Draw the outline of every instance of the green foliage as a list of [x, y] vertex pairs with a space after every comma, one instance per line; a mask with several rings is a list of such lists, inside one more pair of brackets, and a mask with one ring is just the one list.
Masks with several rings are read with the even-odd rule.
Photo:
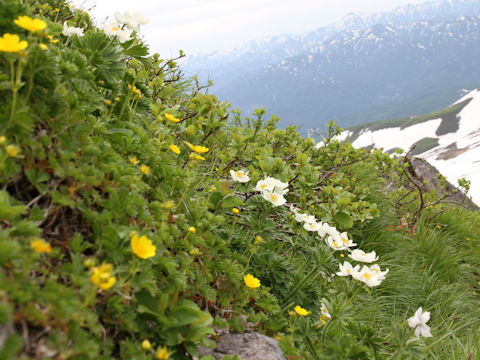
[[417, 155], [425, 152], [439, 145], [438, 140], [438, 138], [437, 138], [426, 137], [421, 139], [414, 144], [415, 145], [415, 149], [409, 154], [411, 155]]
[[[466, 265], [479, 265], [478, 214], [462, 213], [472, 227], [459, 227], [457, 217], [439, 206], [429, 208], [416, 225], [405, 220], [417, 203], [413, 195], [405, 193], [398, 160], [377, 150], [354, 149], [350, 143], [333, 140], [340, 130], [332, 122], [322, 147], [315, 147], [312, 139], [300, 137], [295, 127], [277, 129], [278, 118], [265, 119], [264, 108], [244, 119], [225, 102], [203, 92], [195, 80], [184, 77], [175, 59], [161, 59], [159, 55], [147, 56], [147, 47], [137, 37], [122, 44], [92, 26], [88, 15], [56, 0], [24, 6], [13, 0], [0, 15], [0, 25], [30, 41], [24, 54], [0, 52], [0, 308], [0, 329], [13, 328], [0, 351], [0, 358], [118, 359], [187, 358], [198, 355], [196, 346], [213, 347], [217, 330], [242, 331], [254, 328], [278, 339], [286, 354], [294, 358], [371, 359], [396, 354], [397, 358], [438, 357], [453, 353], [463, 359], [479, 342], [473, 334], [479, 317], [474, 305], [475, 273]], [[333, 251], [317, 233], [308, 231], [289, 209], [289, 204], [342, 232], [368, 251], [377, 250], [381, 265], [391, 268], [386, 280], [378, 287], [370, 288], [352, 279], [334, 276], [347, 251]], [[420, 306], [432, 311], [433, 340], [413, 340], [405, 321]], [[253, 188], [268, 175], [287, 186], [286, 206], [275, 206]], [[49, 24], [44, 32], [29, 34], [10, 25], [20, 13], [42, 18]], [[62, 23], [68, 19], [72, 25], [85, 27], [84, 37], [60, 35]], [[248, 170], [249, 182], [234, 182], [229, 171]], [[261, 281], [260, 287], [248, 288], [242, 278], [250, 273]], [[395, 207], [402, 197], [411, 200], [410, 206]], [[305, 317], [293, 310], [298, 305], [310, 312]], [[140, 344], [147, 338], [153, 347], [146, 349]], [[386, 191], [387, 185], [396, 184], [399, 189]], [[330, 319], [321, 310], [326, 306]]]

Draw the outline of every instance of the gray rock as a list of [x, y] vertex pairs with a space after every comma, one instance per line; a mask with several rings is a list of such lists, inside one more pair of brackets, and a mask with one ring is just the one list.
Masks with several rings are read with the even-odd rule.
[[441, 186], [438, 176], [441, 176], [437, 169], [425, 160], [417, 157], [409, 157], [409, 161], [411, 165], [410, 172], [413, 177], [413, 181], [425, 192], [431, 190], [436, 191], [439, 196], [446, 194], [457, 204], [461, 204], [468, 209], [479, 212], [479, 208], [471, 199], [449, 182], [445, 181], [444, 187]]
[[233, 334], [228, 334], [221, 336], [215, 349], [199, 348], [199, 352], [202, 356], [206, 355], [210, 355], [214, 356], [216, 360], [220, 360], [224, 355], [237, 355], [241, 356], [242, 360], [286, 360], [283, 352], [279, 346], [277, 340], [258, 333], [254, 332], [253, 333]]

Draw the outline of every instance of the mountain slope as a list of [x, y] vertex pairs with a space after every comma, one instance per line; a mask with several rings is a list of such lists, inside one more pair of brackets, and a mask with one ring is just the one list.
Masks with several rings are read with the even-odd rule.
[[344, 127], [387, 118], [407, 116], [433, 111], [459, 97], [459, 89], [476, 87], [480, 80], [480, 68], [477, 63], [480, 56], [480, 1], [448, 1], [444, 0], [397, 8], [393, 11], [366, 15], [349, 14], [337, 23], [306, 34], [271, 38], [234, 51], [193, 57], [185, 65], [192, 72], [208, 73], [217, 85], [215, 91], [219, 97], [230, 101], [248, 113], [257, 107], [266, 107], [268, 111], [282, 117], [282, 126], [290, 122], [308, 128], [322, 126], [331, 118]]
[[471, 182], [470, 194], [474, 202], [480, 203], [480, 88], [470, 92], [450, 106], [438, 112], [419, 117], [377, 122], [351, 128], [343, 133], [343, 137], [349, 137], [355, 147], [363, 147], [374, 146], [391, 152], [396, 148], [407, 150], [416, 143], [416, 154], [433, 165], [453, 184], [457, 184], [457, 180], [464, 177]]

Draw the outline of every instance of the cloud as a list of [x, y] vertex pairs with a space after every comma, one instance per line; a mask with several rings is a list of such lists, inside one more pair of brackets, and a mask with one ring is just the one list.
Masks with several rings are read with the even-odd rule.
[[98, 23], [103, 23], [108, 16], [109, 21], [114, 21], [113, 12], [118, 11], [141, 12], [150, 19], [150, 23], [142, 27], [142, 32], [153, 51], [168, 52], [182, 48], [188, 53], [236, 47], [249, 40], [286, 33], [309, 31], [338, 20], [348, 12], [371, 12], [390, 9], [396, 6], [413, 2], [419, 3], [424, 0], [324, 0], [320, 1], [302, 0], [245, 0], [241, 1], [227, 0], [180, 0], [161, 2], [154, 0], [138, 0], [134, 2], [125, 0], [73, 0], [74, 5], [84, 3], [84, 8], [89, 8], [93, 6], [92, 11]]

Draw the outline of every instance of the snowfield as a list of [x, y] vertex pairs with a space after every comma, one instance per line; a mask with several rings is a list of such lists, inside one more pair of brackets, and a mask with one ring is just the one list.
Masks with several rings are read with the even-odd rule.
[[[439, 135], [434, 134], [443, 120], [435, 119], [403, 128], [398, 127], [382, 129], [374, 131], [368, 130], [363, 130], [357, 139], [352, 142], [353, 146], [358, 148], [372, 146], [382, 148], [386, 151], [396, 148], [401, 148], [406, 151], [414, 144], [425, 137], [437, 138], [439, 145], [416, 156], [426, 160], [437, 168], [439, 172], [447, 178], [453, 185], [458, 186], [458, 179], [465, 177], [471, 184], [469, 195], [476, 204], [480, 205], [480, 88], [470, 92], [459, 100], [455, 104], [468, 99], [473, 98], [458, 114], [459, 122], [459, 128], [456, 132]], [[341, 134], [340, 139], [344, 139], [350, 135], [350, 130]], [[320, 142], [317, 146], [321, 146]]]

